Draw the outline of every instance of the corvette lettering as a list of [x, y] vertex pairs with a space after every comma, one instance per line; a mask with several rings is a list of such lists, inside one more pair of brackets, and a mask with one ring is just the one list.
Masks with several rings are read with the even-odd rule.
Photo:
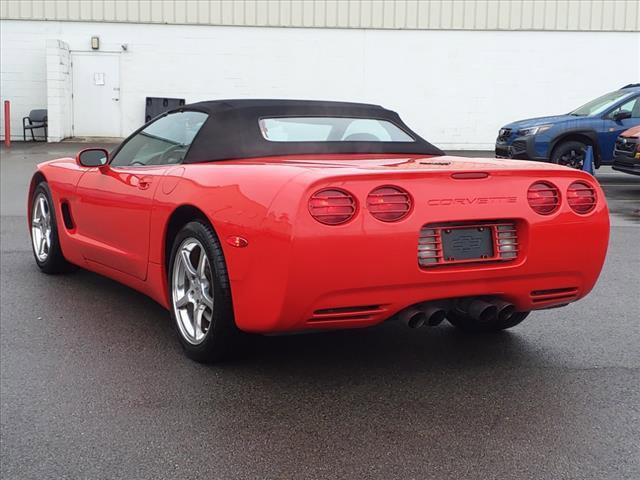
[[518, 197], [512, 196], [507, 197], [477, 197], [455, 198], [430, 199], [426, 202], [430, 206], [464, 205], [475, 205], [498, 204], [505, 204], [516, 203]]

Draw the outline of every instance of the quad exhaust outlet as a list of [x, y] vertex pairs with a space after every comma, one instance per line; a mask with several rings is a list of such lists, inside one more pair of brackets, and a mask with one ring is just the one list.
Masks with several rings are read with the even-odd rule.
[[487, 297], [479, 297], [477, 298], [465, 298], [430, 302], [426, 302], [403, 310], [399, 315], [400, 319], [411, 328], [418, 328], [424, 326], [436, 326], [444, 321], [449, 311], [455, 312], [459, 314], [467, 316], [480, 323], [485, 323], [497, 320], [504, 321], [508, 320], [516, 311], [515, 305], [500, 299]]

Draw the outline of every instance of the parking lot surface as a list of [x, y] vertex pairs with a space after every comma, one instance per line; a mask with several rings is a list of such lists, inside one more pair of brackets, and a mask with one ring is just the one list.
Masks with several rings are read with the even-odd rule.
[[143, 295], [85, 270], [57, 277], [40, 274], [32, 258], [24, 210], [28, 181], [37, 162], [77, 152], [80, 144], [16, 145], [1, 152], [1, 318], [0, 322], [1, 474], [4, 479], [87, 478], [153, 479], [158, 478], [256, 479], [323, 478], [358, 479], [494, 478], [505, 479], [640, 479], [640, 249], [640, 178], [601, 168], [597, 177], [605, 189], [613, 216], [607, 264], [595, 289], [587, 298], [565, 308], [534, 313], [524, 323], [504, 334], [475, 337], [462, 334], [447, 325], [413, 330], [392, 322], [365, 330], [257, 338], [243, 358], [218, 366], [201, 366], [183, 356], [165, 310]]

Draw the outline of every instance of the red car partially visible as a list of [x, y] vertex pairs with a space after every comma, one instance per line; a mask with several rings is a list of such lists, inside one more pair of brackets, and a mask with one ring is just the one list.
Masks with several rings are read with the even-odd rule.
[[640, 125], [624, 131], [616, 140], [613, 155], [613, 163], [612, 168], [619, 171], [636, 175], [640, 175]]
[[202, 362], [219, 360], [231, 351], [240, 332], [271, 333], [371, 326], [395, 317], [414, 327], [439, 324], [445, 319], [460, 329], [479, 332], [503, 330], [517, 325], [533, 310], [559, 307], [580, 299], [592, 289], [601, 271], [608, 243], [609, 219], [603, 191], [589, 174], [560, 166], [532, 162], [449, 157], [408, 128], [395, 113], [378, 106], [352, 103], [281, 100], [234, 100], [197, 103], [166, 113], [137, 130], [112, 153], [99, 149], [84, 150], [75, 157], [41, 163], [32, 179], [28, 198], [29, 224], [36, 262], [45, 273], [59, 273], [74, 265], [105, 275], [147, 294], [169, 310], [187, 356]]

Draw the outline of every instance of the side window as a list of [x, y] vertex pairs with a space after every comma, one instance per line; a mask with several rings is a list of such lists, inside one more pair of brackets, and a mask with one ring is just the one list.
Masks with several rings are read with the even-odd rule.
[[182, 162], [194, 138], [207, 118], [207, 114], [194, 111], [186, 111], [169, 114], [157, 120], [129, 139], [111, 161], [111, 166], [136, 166], [174, 164]]
[[612, 111], [609, 116], [612, 117], [617, 113], [622, 111], [631, 112], [631, 118], [640, 118], [640, 97], [637, 97], [623, 104], [619, 107]]

